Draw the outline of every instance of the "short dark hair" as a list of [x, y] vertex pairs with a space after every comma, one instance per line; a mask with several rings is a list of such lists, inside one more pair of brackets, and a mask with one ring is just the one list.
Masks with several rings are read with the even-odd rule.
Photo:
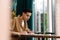
[[28, 12], [32, 13], [32, 10], [29, 9], [25, 9], [21, 12], [27, 13]]

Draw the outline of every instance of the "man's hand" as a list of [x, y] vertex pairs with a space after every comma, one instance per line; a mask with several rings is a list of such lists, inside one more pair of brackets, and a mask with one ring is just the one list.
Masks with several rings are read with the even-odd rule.
[[28, 34], [26, 31], [24, 31], [19, 34], [23, 34], [22, 35]]
[[29, 31], [28, 35], [29, 34], [34, 34], [34, 32], [33, 31]]

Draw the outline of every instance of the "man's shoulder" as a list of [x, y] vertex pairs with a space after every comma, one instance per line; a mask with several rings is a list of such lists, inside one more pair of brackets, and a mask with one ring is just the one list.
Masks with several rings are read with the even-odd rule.
[[14, 19], [17, 19], [19, 17], [14, 17]]
[[18, 17], [14, 17], [14, 19], [17, 19], [22, 20], [22, 18], [17, 16]]

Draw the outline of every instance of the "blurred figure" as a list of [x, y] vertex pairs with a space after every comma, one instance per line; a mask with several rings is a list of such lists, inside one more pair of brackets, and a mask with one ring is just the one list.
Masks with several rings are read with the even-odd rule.
[[[34, 34], [28, 27], [27, 21], [29, 20], [31, 15], [32, 11], [28, 9], [24, 10], [23, 11], [21, 17], [19, 14], [19, 16], [14, 18], [13, 20], [13, 24], [11, 30], [17, 32], [19, 32], [21, 34]], [[13, 38], [13, 40], [17, 40], [19, 38]], [[24, 38], [22, 39], [21, 37], [21, 40], [27, 40]]]

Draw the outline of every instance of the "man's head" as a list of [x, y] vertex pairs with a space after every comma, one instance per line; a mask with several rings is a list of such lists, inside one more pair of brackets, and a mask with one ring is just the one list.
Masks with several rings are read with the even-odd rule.
[[32, 11], [28, 9], [24, 10], [23, 9], [22, 16], [25, 21], [28, 21], [30, 18]]

